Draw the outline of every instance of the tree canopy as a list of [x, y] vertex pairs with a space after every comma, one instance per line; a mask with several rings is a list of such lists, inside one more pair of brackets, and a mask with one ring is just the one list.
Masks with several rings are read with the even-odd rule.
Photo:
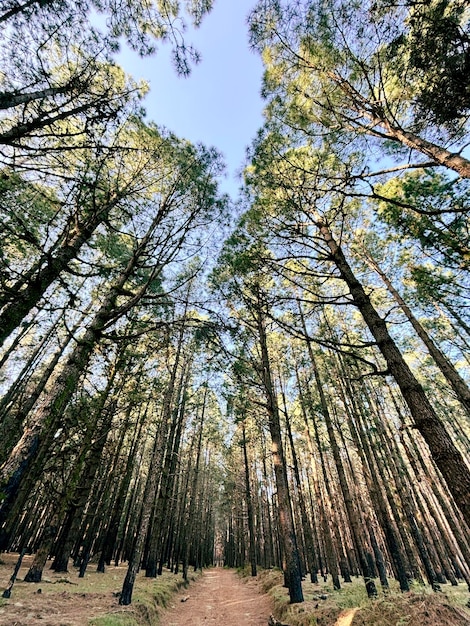
[[386, 2], [260, 0], [248, 18], [251, 45], [264, 59], [265, 121], [248, 149], [240, 198], [228, 198], [219, 191], [224, 162], [216, 148], [193, 144], [147, 118], [141, 104], [149, 89], [124, 73], [113, 57], [121, 44], [149, 56], [164, 42], [172, 46], [175, 70], [186, 75], [199, 56], [186, 40], [185, 23], [198, 26], [213, 2], [6, 0], [0, 12], [0, 344], [0, 550], [35, 553], [25, 581], [40, 582], [49, 556], [57, 573], [76, 566], [82, 577], [93, 562], [101, 573], [111, 562], [128, 564], [118, 603], [130, 605], [139, 568], [152, 578], [167, 568], [188, 580], [188, 570], [222, 563], [230, 567], [281, 568], [290, 604], [303, 603], [302, 581], [308, 572], [313, 585], [323, 576], [337, 590], [359, 575], [370, 599], [397, 583], [402, 592], [426, 581], [435, 591], [448, 582], [470, 584], [469, 350], [470, 346], [468, 157], [470, 42], [468, 6], [461, 0]]

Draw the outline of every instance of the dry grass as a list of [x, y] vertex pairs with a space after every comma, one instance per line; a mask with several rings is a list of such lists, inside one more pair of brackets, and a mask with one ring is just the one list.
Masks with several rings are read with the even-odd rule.
[[[279, 619], [290, 626], [339, 626], [346, 624], [353, 626], [470, 626], [470, 609], [466, 606], [470, 598], [467, 587], [464, 583], [455, 588], [450, 585], [442, 585], [442, 593], [434, 593], [431, 588], [416, 585], [412, 591], [404, 594], [399, 591], [398, 586], [391, 582], [391, 589], [385, 593], [380, 591], [377, 600], [368, 600], [362, 580], [358, 578], [349, 584], [343, 584], [342, 589], [335, 592], [328, 582], [316, 584], [304, 581], [303, 586], [305, 602], [301, 604], [290, 605], [287, 590], [282, 585], [282, 574], [275, 570], [261, 572], [260, 577], [263, 589], [271, 594], [274, 600], [276, 613]], [[358, 609], [353, 613], [354, 608]]]
[[[117, 597], [126, 573], [126, 566], [108, 568], [106, 574], [98, 574], [91, 565], [85, 579], [79, 579], [74, 569], [65, 575], [46, 570], [44, 579], [40, 584], [23, 583], [23, 579], [32, 558], [27, 556], [9, 600], [0, 600], [0, 626], [136, 626], [157, 625], [160, 608], [166, 606], [179, 588], [184, 585], [181, 575], [175, 576], [167, 571], [157, 579], [147, 579], [140, 573], [136, 583], [132, 605], [128, 608], [119, 606]], [[282, 574], [277, 570], [267, 570], [260, 573], [259, 578], [262, 590], [273, 598], [276, 616], [291, 626], [470, 626], [470, 610], [467, 606], [469, 595], [466, 585], [462, 584], [457, 587], [442, 585], [442, 593], [434, 593], [429, 588], [416, 585], [411, 592], [402, 595], [395, 584], [387, 594], [380, 592], [376, 601], [368, 600], [362, 580], [358, 579], [335, 592], [328, 582], [314, 585], [307, 581], [303, 583], [305, 603], [290, 605], [287, 591], [282, 585]], [[5, 589], [13, 570], [17, 555], [4, 554], [0, 566], [0, 588]]]
[[[43, 626], [117, 626], [139, 626], [158, 623], [159, 608], [166, 606], [173, 594], [185, 584], [181, 575], [176, 576], [167, 571], [156, 579], [145, 578], [142, 572], [138, 577], [134, 589], [132, 606], [122, 608], [118, 603], [118, 597], [127, 569], [126, 564], [118, 567], [108, 567], [105, 574], [95, 572], [96, 565], [91, 564], [84, 578], [80, 579], [75, 569], [71, 567], [67, 574], [57, 574], [49, 569], [45, 569], [42, 583], [24, 583], [23, 579], [33, 558], [28, 556], [24, 561], [10, 599], [0, 601], [0, 626], [28, 626], [37, 624]], [[3, 554], [0, 566], [0, 590], [6, 589], [18, 555], [14, 554]]]

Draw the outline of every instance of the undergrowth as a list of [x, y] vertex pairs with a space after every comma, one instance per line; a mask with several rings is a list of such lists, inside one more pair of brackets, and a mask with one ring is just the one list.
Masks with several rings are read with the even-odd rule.
[[[359, 578], [348, 584], [343, 584], [341, 590], [334, 590], [330, 582], [314, 584], [307, 581], [303, 581], [304, 603], [290, 604], [288, 592], [284, 586], [281, 572], [275, 569], [260, 571], [259, 578], [262, 589], [273, 598], [275, 616], [288, 626], [334, 626], [341, 623], [338, 619], [349, 614], [351, 626], [470, 626], [470, 611], [467, 606], [469, 594], [466, 585], [462, 583], [456, 587], [449, 585], [442, 585], [442, 592], [433, 592], [431, 587], [423, 585], [412, 585], [412, 591], [401, 594], [395, 581], [391, 581], [391, 589], [383, 591], [379, 587], [377, 600], [370, 600], [367, 596], [363, 581]], [[357, 609], [352, 617], [352, 609]]]
[[[160, 610], [166, 608], [174, 595], [178, 590], [189, 585], [182, 578], [165, 571], [162, 576], [159, 576], [155, 579], [140, 578], [134, 592], [132, 604], [128, 607], [122, 607], [109, 614], [93, 618], [88, 622], [89, 626], [156, 626], [159, 622]], [[198, 574], [194, 574], [190, 577], [190, 582], [196, 580]]]

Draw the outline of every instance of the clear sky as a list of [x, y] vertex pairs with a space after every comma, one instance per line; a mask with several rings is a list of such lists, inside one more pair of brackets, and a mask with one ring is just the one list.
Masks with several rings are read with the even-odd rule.
[[150, 91], [144, 103], [148, 119], [166, 127], [178, 135], [194, 142], [200, 141], [207, 145], [216, 147], [223, 155], [227, 164], [228, 173], [223, 189], [235, 196], [240, 183], [236, 176], [244, 162], [246, 148], [262, 123], [263, 102], [260, 96], [262, 64], [258, 55], [249, 49], [246, 19], [257, 0], [216, 0], [213, 9], [204, 19], [199, 29], [188, 28], [184, 38], [188, 43], [192, 43], [202, 56], [201, 62], [193, 68], [189, 78], [178, 77], [172, 65], [168, 46], [161, 45], [155, 56], [143, 59], [126, 50], [119, 56], [119, 63], [137, 79], [144, 79], [150, 83]]

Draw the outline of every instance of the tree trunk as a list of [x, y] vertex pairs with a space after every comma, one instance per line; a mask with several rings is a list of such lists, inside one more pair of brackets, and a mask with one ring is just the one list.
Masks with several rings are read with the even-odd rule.
[[46, 524], [41, 541], [40, 548], [36, 553], [33, 562], [24, 579], [25, 582], [31, 582], [36, 583], [41, 582], [43, 570], [47, 561], [57, 530], [58, 515], [54, 514], [52, 520]]
[[299, 465], [295, 448], [289, 414], [288, 413], [284, 390], [282, 390], [282, 394], [287, 433], [291, 452], [295, 479], [299, 503], [300, 512], [305, 540], [306, 557], [308, 568], [310, 574], [311, 582], [315, 584], [318, 582], [318, 566], [314, 546], [312, 527], [307, 511], [300, 474]]
[[[148, 409], [148, 402], [138, 419], [135, 432], [120, 480], [117, 486], [115, 499], [112, 505], [110, 519], [105, 531], [97, 567], [97, 572], [105, 573], [105, 565], [110, 563], [114, 552], [119, 531], [119, 525], [125, 506], [126, 495], [128, 491], [131, 481], [138, 450], [138, 446], [143, 427], [146, 421]], [[132, 407], [129, 403], [124, 425], [127, 425]], [[124, 435], [125, 435], [125, 428], [123, 428], [120, 443], [118, 449], [121, 449]]]
[[64, 352], [80, 326], [84, 316], [80, 320], [67, 335], [63, 345], [56, 352], [45, 368], [35, 386], [19, 405], [17, 409], [8, 412], [0, 426], [0, 441], [2, 441], [2, 450], [0, 456], [0, 464], [2, 464], [7, 460], [13, 449], [20, 439], [22, 435], [22, 428], [24, 421], [31, 411], [44, 390]]
[[161, 468], [166, 440], [168, 435], [169, 424], [168, 420], [163, 420], [155, 437], [143, 498], [141, 515], [137, 529], [134, 544], [130, 555], [128, 568], [119, 600], [119, 605], [127, 605], [131, 604], [134, 585], [137, 574], [141, 563], [151, 519], [152, 512], [155, 501], [157, 489], [161, 474]]
[[[343, 376], [339, 377], [340, 382], [339, 389], [348, 420], [349, 430], [356, 445], [356, 449], [361, 461], [363, 473], [379, 522], [383, 531], [390, 555], [393, 561], [395, 573], [400, 585], [400, 590], [404, 592], [409, 591], [410, 587], [406, 570], [406, 561], [402, 552], [396, 530], [393, 525], [382, 486], [382, 474], [380, 466], [377, 466], [368, 438], [365, 434], [366, 422], [364, 411], [364, 406], [359, 396], [348, 379], [347, 374], [343, 372]], [[343, 360], [338, 356], [339, 367], [344, 370]], [[372, 409], [372, 402], [367, 405]]]
[[289, 593], [291, 603], [298, 603], [304, 601], [301, 582], [301, 575], [290, 500], [286, 467], [282, 439], [279, 411], [272, 378], [270, 361], [267, 343], [266, 331], [261, 309], [258, 302], [258, 309], [255, 313], [261, 352], [261, 369], [260, 373], [266, 397], [266, 406], [269, 419], [269, 427], [272, 445], [272, 460], [275, 474], [277, 491], [278, 511], [282, 546], [286, 567], [284, 574]]
[[[48, 288], [70, 264], [77, 256], [82, 247], [91, 237], [96, 229], [106, 218], [110, 210], [118, 202], [116, 197], [94, 211], [92, 215], [82, 222], [77, 215], [72, 216], [63, 231], [58, 240], [52, 247], [52, 252], [46, 252], [8, 291], [14, 294], [14, 300], [10, 302], [0, 302], [4, 306], [0, 316], [0, 347], [5, 340], [17, 327], [43, 296]], [[9, 301], [12, 296], [8, 296]]]
[[470, 415], [470, 390], [466, 383], [449, 360], [435, 344], [424, 328], [415, 317], [412, 312], [393, 285], [390, 280], [375, 261], [367, 254], [365, 258], [366, 262], [379, 274], [391, 295], [399, 305], [419, 337], [423, 342], [439, 369], [454, 391], [458, 399]]
[[342, 279], [346, 282], [354, 302], [361, 313], [387, 363], [390, 372], [395, 379], [409, 408], [417, 428], [428, 445], [433, 458], [466, 520], [470, 521], [470, 471], [460, 452], [453, 442], [443, 424], [432, 407], [422, 387], [412, 373], [389, 333], [385, 321], [380, 317], [348, 263], [341, 249], [334, 239], [326, 223], [318, 218], [317, 225], [322, 236], [330, 251], [330, 258], [338, 268]]
[[[93, 440], [86, 456], [84, 470], [77, 483], [72, 487], [72, 491], [65, 496], [68, 505], [65, 517], [67, 532], [61, 533], [60, 543], [56, 548], [54, 561], [52, 567], [57, 572], [68, 572], [68, 561], [79, 530], [82, 517], [91, 494], [94, 480], [100, 466], [101, 459], [116, 407], [116, 401], [114, 400], [105, 408], [99, 407], [99, 415], [102, 419], [100, 424], [95, 424], [97, 429], [93, 431]], [[58, 502], [57, 506], [62, 507]], [[107, 395], [107, 390], [104, 395]]]
[[256, 551], [253, 507], [251, 491], [250, 475], [247, 449], [246, 430], [245, 421], [242, 419], [242, 443], [245, 474], [245, 494], [247, 506], [247, 511], [249, 535], [249, 556], [251, 567], [251, 574], [254, 578], [257, 574]]
[[[330, 72], [329, 77], [338, 85], [359, 115], [370, 120], [370, 124], [359, 126], [358, 132], [369, 132], [373, 137], [379, 134], [374, 129], [378, 127], [381, 131], [379, 136], [398, 143], [417, 151], [429, 157], [437, 164], [447, 167], [458, 173], [461, 177], [470, 178], [470, 161], [457, 153], [453, 153], [442, 147], [427, 140], [412, 132], [405, 130], [401, 127], [390, 122], [387, 118], [385, 113], [377, 102], [369, 103], [359, 91], [350, 83], [338, 74]], [[351, 122], [347, 118], [347, 123]]]
[[362, 534], [357, 511], [354, 505], [353, 500], [348, 484], [339, 449], [334, 433], [333, 423], [324, 393], [320, 376], [310, 341], [306, 340], [311, 364], [315, 378], [316, 386], [321, 405], [321, 409], [327, 430], [330, 444], [346, 509], [349, 522], [353, 537], [354, 543], [362, 572], [368, 596], [373, 597], [377, 597], [377, 591], [373, 577], [373, 573], [370, 568], [364, 550], [364, 544], [362, 540]]
[[185, 377], [185, 369], [184, 365], [180, 378], [178, 389], [176, 389], [176, 382], [180, 364], [185, 328], [185, 324], [182, 324], [177, 341], [177, 349], [171, 369], [170, 378], [163, 397], [162, 420], [168, 429], [168, 434], [163, 452], [163, 464], [161, 478], [148, 540], [148, 548], [146, 562], [146, 577], [157, 577], [159, 551], [162, 539], [162, 528], [169, 500], [171, 488], [172, 472], [176, 466], [176, 460], [178, 451], [174, 449], [175, 438], [178, 437], [177, 446], [181, 435], [183, 415], [179, 411], [179, 402]]

